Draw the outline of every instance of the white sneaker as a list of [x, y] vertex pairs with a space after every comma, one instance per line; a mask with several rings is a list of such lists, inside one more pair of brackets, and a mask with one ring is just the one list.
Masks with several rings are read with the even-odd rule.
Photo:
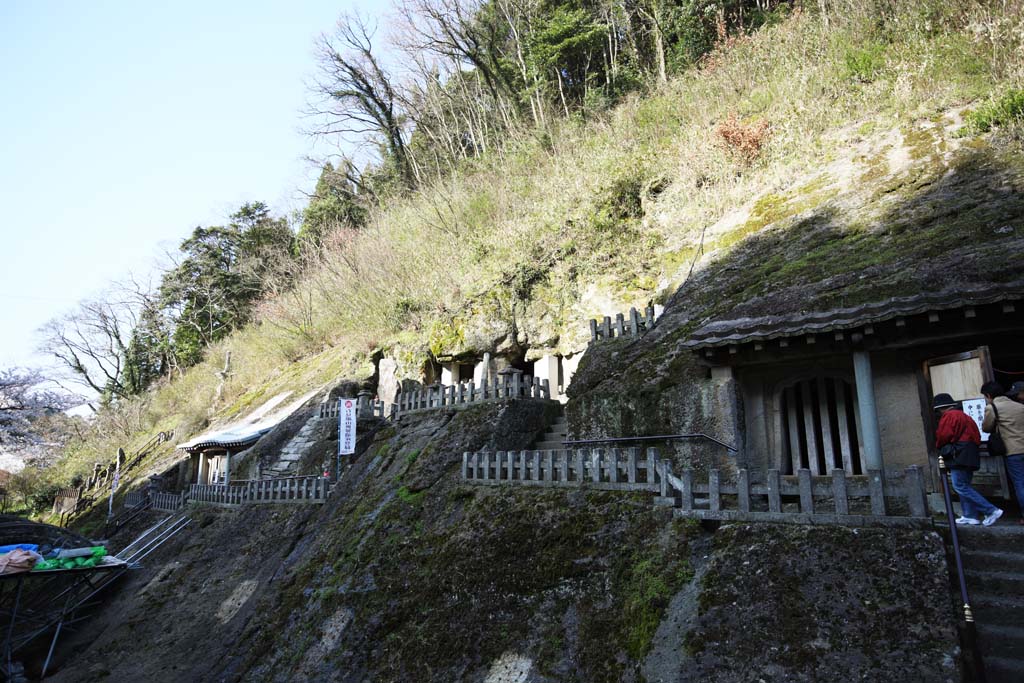
[[985, 517], [982, 523], [985, 526], [990, 526], [994, 524], [1003, 514], [1003, 509], [996, 508], [995, 510]]
[[978, 525], [982, 523], [974, 518], [969, 518], [961, 516], [954, 521], [958, 525]]

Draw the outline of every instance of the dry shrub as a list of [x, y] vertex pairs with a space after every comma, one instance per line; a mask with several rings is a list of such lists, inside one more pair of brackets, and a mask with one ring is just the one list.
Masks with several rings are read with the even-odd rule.
[[759, 155], [770, 134], [770, 124], [764, 120], [749, 124], [741, 121], [735, 113], [731, 113], [715, 127], [715, 133], [725, 144], [729, 152], [747, 164], [752, 163]]

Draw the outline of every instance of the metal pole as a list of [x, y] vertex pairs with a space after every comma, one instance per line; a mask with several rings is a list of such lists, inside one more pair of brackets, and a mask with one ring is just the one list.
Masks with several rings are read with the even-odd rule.
[[618, 437], [601, 439], [562, 441], [561, 443], [566, 446], [589, 445], [604, 443], [637, 442], [646, 441], [661, 441], [702, 438], [710, 441], [723, 447], [732, 452], [737, 452], [737, 448], [731, 446], [715, 438], [705, 434], [694, 434], [658, 435], [651, 436], [631, 437]]
[[950, 491], [950, 487], [944, 458], [939, 454], [938, 461], [948, 524], [950, 531], [962, 603], [962, 611], [964, 622], [964, 637], [967, 646], [971, 653], [977, 683], [985, 683], [984, 666], [977, 643], [977, 632], [968, 592], [961, 554], [961, 550]]
[[40, 680], [45, 679], [48, 668], [51, 661], [56, 644], [60, 634], [71, 598], [73, 594], [69, 594], [61, 613], [48, 653], [43, 665], [40, 676]]
[[12, 655], [12, 642], [14, 627], [19, 606], [21, 593], [24, 580], [24, 576], [20, 575], [17, 580], [16, 596], [11, 614], [11, 620], [9, 626], [5, 647], [6, 675], [9, 680], [11, 675]]

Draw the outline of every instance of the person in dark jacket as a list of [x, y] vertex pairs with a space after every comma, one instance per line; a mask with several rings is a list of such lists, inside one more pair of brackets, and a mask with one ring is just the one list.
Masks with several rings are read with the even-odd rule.
[[[1003, 511], [991, 503], [971, 486], [973, 474], [980, 466], [980, 456], [979, 451], [981, 440], [980, 432], [976, 423], [960, 409], [958, 404], [948, 393], [941, 393], [934, 397], [934, 408], [940, 415], [936, 433], [936, 448], [941, 450], [946, 446], [952, 446], [953, 458], [946, 457], [946, 464], [949, 469], [953, 488], [961, 499], [962, 515], [954, 521], [961, 525], [991, 525], [1002, 516]], [[984, 516], [983, 522], [978, 520], [979, 513]]]

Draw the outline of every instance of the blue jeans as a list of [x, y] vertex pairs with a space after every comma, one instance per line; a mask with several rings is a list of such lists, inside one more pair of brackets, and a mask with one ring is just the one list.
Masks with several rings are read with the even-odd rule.
[[961, 469], [951, 469], [950, 474], [953, 488], [960, 498], [963, 516], [974, 519], [980, 514], [987, 516], [997, 508], [988, 501], [970, 485], [973, 477], [973, 470]]
[[1007, 472], [1015, 491], [1018, 503], [1024, 512], [1024, 454], [1014, 454], [1006, 456], [1005, 461]]

